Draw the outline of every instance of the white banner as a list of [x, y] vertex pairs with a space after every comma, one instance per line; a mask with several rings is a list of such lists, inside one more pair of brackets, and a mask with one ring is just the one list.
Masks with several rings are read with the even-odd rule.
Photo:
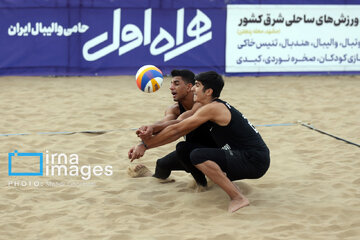
[[228, 5], [227, 10], [226, 37], [226, 73], [245, 72], [288, 72], [321, 71], [360, 71], [360, 5]]

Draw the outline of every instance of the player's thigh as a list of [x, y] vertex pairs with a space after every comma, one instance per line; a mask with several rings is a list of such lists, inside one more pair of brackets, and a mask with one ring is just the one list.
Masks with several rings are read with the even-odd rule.
[[228, 170], [227, 162], [225, 152], [224, 150], [216, 148], [196, 148], [191, 152], [190, 157], [191, 161], [193, 165], [197, 165], [209, 160], [214, 162], [220, 167], [222, 171], [227, 172]]

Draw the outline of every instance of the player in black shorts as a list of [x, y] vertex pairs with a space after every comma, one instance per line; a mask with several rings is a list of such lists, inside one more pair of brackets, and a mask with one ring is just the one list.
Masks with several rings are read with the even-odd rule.
[[162, 130], [159, 134], [148, 139], [139, 145], [129, 151], [129, 158], [132, 160], [142, 157], [147, 149], [157, 147], [173, 141], [204, 123], [210, 121], [209, 131], [216, 142], [218, 148], [206, 148], [192, 144], [184, 143], [179, 143], [176, 150], [180, 152], [184, 150], [191, 152], [188, 158], [184, 157], [181, 160], [189, 162], [193, 165], [217, 184], [228, 194], [231, 200], [228, 209], [231, 213], [248, 205], [249, 201], [231, 181], [248, 178], [259, 178], [264, 175], [269, 167], [270, 161], [270, 152], [257, 130], [251, 124], [239, 111], [227, 103], [219, 99], [220, 93], [224, 85], [222, 77], [215, 72], [211, 71], [197, 75], [195, 85], [193, 88], [195, 102], [204, 104], [191, 116], [176, 124], [169, 126]]
[[[154, 124], [140, 127], [136, 132], [139, 137], [145, 140], [165, 128], [167, 125], [176, 123], [185, 118], [190, 116], [202, 105], [199, 103], [195, 104], [193, 97], [193, 93], [191, 90], [195, 82], [194, 78], [195, 74], [188, 70], [178, 70], [174, 69], [171, 73], [172, 79], [170, 89], [173, 98], [176, 103], [168, 108], [165, 113], [165, 117], [160, 121]], [[161, 179], [167, 179], [170, 175], [172, 171], [183, 171], [190, 172], [196, 181], [198, 185], [206, 186], [207, 182], [204, 174], [193, 165], [181, 160], [176, 151], [174, 151], [157, 160], [154, 174], [152, 174], [144, 165], [140, 164], [129, 170], [130, 174], [137, 177], [142, 176], [152, 176]], [[202, 125], [197, 128], [185, 136], [185, 142], [191, 144], [196, 144], [202, 146], [215, 147], [216, 145], [211, 136], [206, 125]], [[189, 156], [190, 152], [186, 152], [186, 148], [182, 152], [185, 156]]]

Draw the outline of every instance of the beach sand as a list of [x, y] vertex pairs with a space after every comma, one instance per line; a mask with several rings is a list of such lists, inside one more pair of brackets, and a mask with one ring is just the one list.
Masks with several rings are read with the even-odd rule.
[[[204, 192], [196, 192], [189, 186], [193, 179], [185, 172], [173, 172], [171, 176], [176, 182], [162, 184], [153, 178], [130, 178], [127, 173], [127, 167], [141, 163], [153, 170], [157, 159], [174, 150], [176, 142], [154, 149], [148, 150], [143, 158], [130, 164], [127, 155], [128, 150], [138, 142], [134, 129], [159, 120], [167, 107], [173, 104], [169, 89], [170, 79], [166, 78], [162, 87], [158, 92], [151, 94], [144, 93], [137, 89], [133, 75], [107, 77], [0, 77], [0, 108], [2, 115], [0, 119], [0, 134], [25, 133], [29, 135], [0, 136], [0, 211], [0, 239], [147, 239], [151, 240], [180, 239], [192, 240], [199, 239], [302, 239], [360, 239], [360, 148], [309, 129], [299, 124], [288, 126], [257, 127], [271, 151], [271, 167], [263, 178], [235, 182], [250, 201], [250, 205], [232, 214], [227, 212], [229, 198], [217, 185]], [[255, 125], [295, 123], [309, 123], [319, 129], [360, 145], [360, 76], [286, 76], [282, 77], [226, 77], [222, 98], [237, 108]], [[79, 172], [79, 176], [8, 176], [8, 153], [15, 150], [21, 153], [43, 153], [45, 165], [46, 154], [63, 153], [70, 159], [72, 154], [77, 154], [72, 166], [98, 169], [90, 175]], [[37, 159], [29, 157], [30, 164], [25, 157], [12, 159], [13, 171], [20, 171], [35, 166], [35, 171], [39, 170]], [[42, 132], [78, 132], [88, 130], [99, 131], [110, 130], [102, 134], [81, 133], [67, 134], [38, 134]], [[112, 173], [104, 171], [106, 166], [111, 167]]]

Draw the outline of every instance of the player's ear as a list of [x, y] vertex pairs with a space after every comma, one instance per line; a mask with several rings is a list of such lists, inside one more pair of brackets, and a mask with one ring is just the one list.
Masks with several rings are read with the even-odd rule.
[[210, 96], [212, 96], [213, 90], [214, 89], [209, 88], [205, 90], [205, 95]]
[[187, 92], [191, 92], [191, 90], [193, 86], [193, 84], [189, 83], [187, 85]]

